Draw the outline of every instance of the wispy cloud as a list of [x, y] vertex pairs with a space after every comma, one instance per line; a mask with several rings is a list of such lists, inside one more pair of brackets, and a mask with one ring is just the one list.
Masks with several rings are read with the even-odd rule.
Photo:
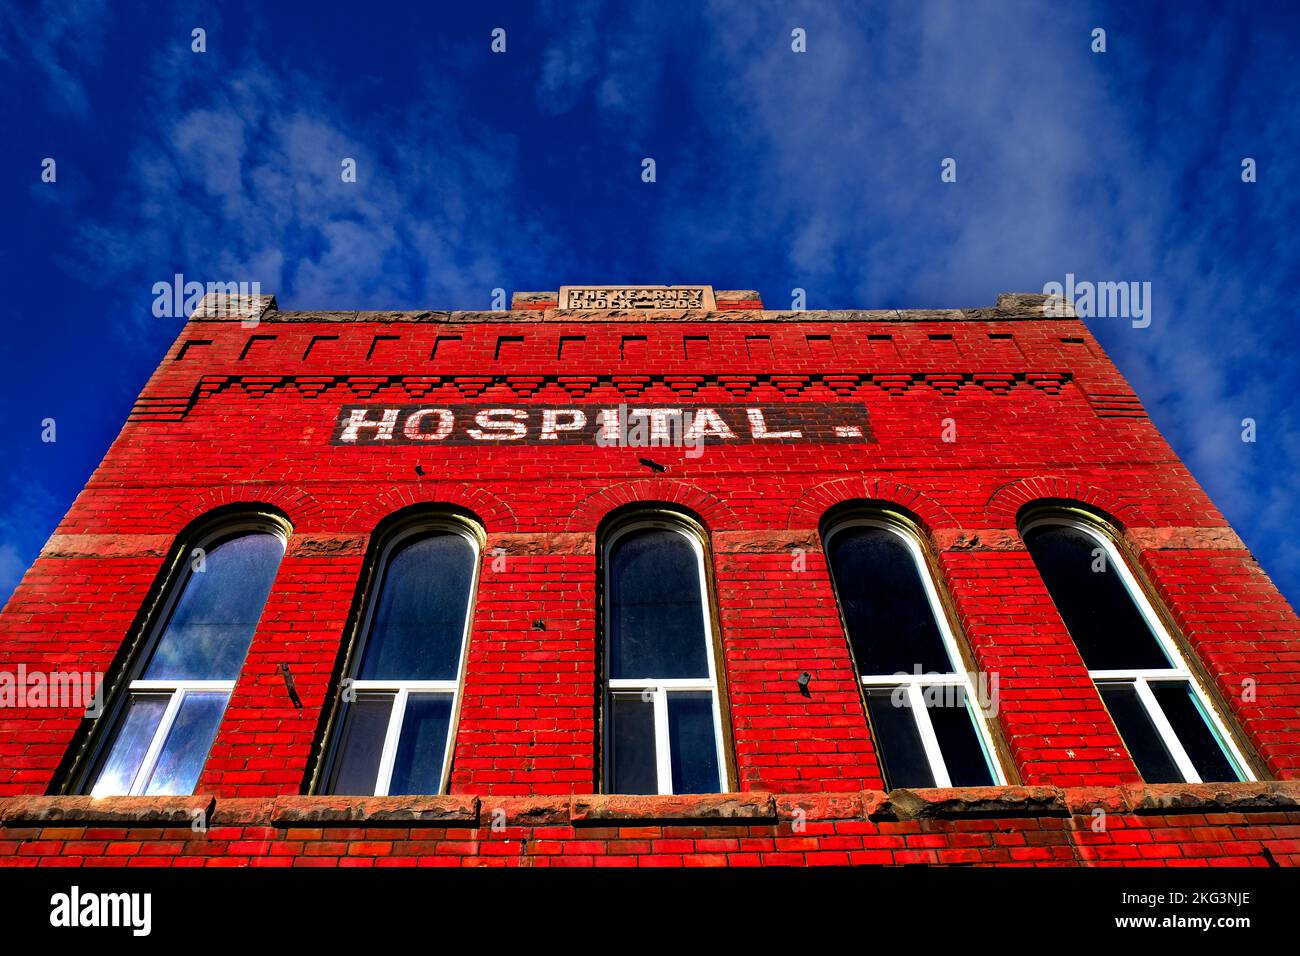
[[[720, 184], [699, 218], [727, 216], [737, 234], [776, 231], [785, 237], [785, 266], [814, 302], [852, 288], [852, 302], [885, 305], [964, 305], [989, 301], [996, 290], [1034, 289], [1069, 272], [1096, 279], [1153, 281], [1156, 315], [1149, 330], [1115, 320], [1095, 319], [1094, 330], [1136, 385], [1156, 420], [1212, 496], [1285, 585], [1300, 587], [1300, 547], [1292, 535], [1294, 476], [1300, 469], [1300, 410], [1297, 406], [1292, 327], [1269, 305], [1290, 300], [1300, 248], [1292, 224], [1300, 211], [1300, 157], [1269, 151], [1266, 184], [1246, 185], [1240, 179], [1240, 158], [1286, 140], [1300, 75], [1276, 70], [1289, 57], [1286, 40], [1231, 17], [1209, 29], [1203, 17], [1170, 17], [1138, 24], [1083, 7], [936, 4], [865, 10], [818, 6], [793, 15], [778, 4], [715, 2], [708, 7], [719, 63], [699, 70], [725, 82], [711, 86], [716, 115], [747, 165], [746, 176]], [[1112, 25], [1108, 54], [1089, 52], [1090, 30], [1099, 22]], [[808, 30], [808, 54], [788, 54], [788, 31], [796, 25]], [[941, 184], [938, 170], [944, 156], [958, 160], [958, 183]], [[1241, 418], [1259, 417], [1259, 443], [1241, 442]], [[742, 184], [754, 201], [738, 204], [733, 193]]]
[[35, 88], [45, 102], [56, 109], [82, 117], [89, 111], [90, 102], [83, 73], [87, 67], [97, 64], [102, 54], [102, 38], [106, 31], [109, 9], [105, 0], [44, 0], [36, 11], [22, 10], [17, 3], [0, 5], [0, 63], [8, 69], [10, 82], [21, 82], [28, 71], [40, 77], [39, 83], [23, 83], [29, 88]]
[[[130, 181], [110, 215], [85, 223], [80, 231], [87, 271], [107, 285], [137, 284], [143, 289], [180, 271], [197, 280], [258, 281], [292, 307], [328, 307], [346, 303], [376, 308], [451, 303], [487, 307], [493, 287], [506, 287], [521, 258], [544, 256], [554, 240], [522, 214], [511, 193], [518, 159], [514, 138], [476, 123], [472, 113], [454, 108], [458, 97], [431, 78], [414, 108], [382, 117], [348, 115], [313, 79], [250, 54], [218, 84], [196, 81], [182, 61], [159, 73], [169, 81], [158, 93], [153, 130], [133, 150]], [[344, 160], [356, 161], [356, 182], [345, 182], [342, 175]], [[509, 250], [498, 241], [504, 233], [513, 237]]]

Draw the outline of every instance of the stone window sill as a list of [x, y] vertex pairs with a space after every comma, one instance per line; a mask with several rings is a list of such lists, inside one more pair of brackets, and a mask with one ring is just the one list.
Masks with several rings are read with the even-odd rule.
[[1137, 785], [1092, 788], [1004, 787], [913, 789], [775, 795], [764, 792], [661, 796], [601, 795], [502, 797], [457, 795], [384, 797], [291, 796], [271, 798], [216, 798], [210, 795], [152, 797], [22, 796], [0, 798], [0, 825], [13, 828], [48, 825], [189, 826], [201, 820], [211, 825], [260, 825], [280, 828], [342, 826], [475, 827], [499, 820], [509, 825], [605, 826], [632, 823], [770, 825], [797, 820], [849, 819], [898, 820], [985, 817], [1061, 817], [1091, 814], [1097, 807], [1113, 813], [1150, 814], [1291, 811], [1300, 808], [1300, 780], [1256, 783]]

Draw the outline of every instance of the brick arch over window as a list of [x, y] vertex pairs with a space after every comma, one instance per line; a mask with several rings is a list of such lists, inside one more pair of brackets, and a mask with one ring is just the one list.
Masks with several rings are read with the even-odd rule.
[[324, 513], [321, 504], [310, 494], [295, 486], [231, 484], [208, 489], [198, 496], [179, 504], [171, 513], [178, 519], [177, 529], [188, 527], [196, 520], [216, 510], [231, 507], [255, 508], [260, 505], [269, 506], [283, 512], [292, 526], [297, 529], [304, 521]]
[[462, 483], [431, 483], [398, 487], [367, 500], [347, 517], [341, 530], [369, 534], [388, 516], [414, 505], [453, 505], [473, 514], [487, 533], [506, 533], [517, 531], [517, 519], [510, 507], [500, 498], [482, 489]]
[[886, 503], [904, 507], [918, 518], [927, 532], [942, 528], [960, 527], [958, 523], [945, 508], [916, 488], [890, 479], [863, 477], [834, 479], [813, 487], [797, 500], [790, 509], [787, 524], [788, 529], [818, 528], [823, 517], [833, 507], [850, 501]]
[[567, 520], [566, 532], [594, 532], [605, 517], [613, 511], [625, 505], [643, 502], [659, 502], [679, 505], [694, 512], [709, 530], [733, 530], [741, 526], [737, 515], [725, 502], [695, 486], [663, 478], [647, 478], [613, 485], [594, 493], [578, 505]]
[[1121, 529], [1152, 524], [1136, 505], [1121, 498], [1114, 492], [1082, 481], [1054, 476], [1042, 476], [1018, 480], [999, 487], [984, 506], [990, 528], [1016, 528], [1021, 508], [1032, 502], [1053, 500], [1087, 505], [1102, 512], [1102, 516], [1118, 524]]

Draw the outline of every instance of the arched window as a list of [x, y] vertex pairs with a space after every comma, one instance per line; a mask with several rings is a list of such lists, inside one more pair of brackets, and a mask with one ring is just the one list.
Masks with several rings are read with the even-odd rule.
[[978, 697], [972, 676], [961, 668], [958, 647], [927, 564], [921, 542], [908, 523], [886, 516], [845, 519], [827, 528], [824, 545], [840, 610], [862, 686], [878, 757], [887, 787], [979, 786], [1006, 783], [992, 747], [985, 716], [996, 708], [996, 686], [981, 681]]
[[604, 621], [606, 690], [604, 700], [605, 787], [608, 792], [630, 794], [712, 793], [728, 789], [714, 636], [703, 542], [694, 528], [681, 521], [667, 518], [635, 521], [616, 528], [606, 539], [604, 551]]
[[1215, 782], [1253, 779], [1247, 764], [1110, 535], [1086, 516], [1049, 515], [1027, 521], [1020, 532], [1053, 600], [1105, 704], [1140, 773], [1147, 782]]
[[193, 793], [245, 657], [285, 549], [285, 534], [280, 527], [256, 523], [228, 527], [199, 539], [196, 547], [183, 557], [176, 579], [167, 589], [158, 620], [123, 695], [110, 712], [111, 731], [101, 743], [89, 777], [89, 792], [95, 796], [126, 795], [184, 795]]
[[453, 721], [457, 708], [480, 553], [479, 540], [470, 530], [459, 525], [419, 525], [394, 535], [380, 553], [373, 586], [350, 663], [322, 789], [325, 793], [355, 795], [437, 794], [444, 790], [450, 767]]

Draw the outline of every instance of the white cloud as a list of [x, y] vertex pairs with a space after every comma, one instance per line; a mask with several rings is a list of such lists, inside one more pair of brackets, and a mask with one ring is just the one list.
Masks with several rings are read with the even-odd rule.
[[[89, 112], [90, 102], [82, 72], [86, 66], [98, 64], [102, 53], [102, 37], [107, 28], [108, 6], [105, 0], [44, 0], [37, 11], [22, 10], [17, 3], [0, 5], [0, 61], [24, 76], [24, 80], [38, 76], [47, 101], [60, 110], [84, 117]], [[68, 69], [67, 63], [78, 63], [79, 70]]]
[[[179, 271], [198, 281], [258, 281], [288, 308], [487, 306], [494, 286], [511, 287], [511, 273], [552, 247], [548, 232], [522, 216], [511, 192], [518, 160], [512, 137], [480, 126], [457, 105], [455, 95], [432, 80], [416, 108], [395, 118], [346, 116], [312, 80], [251, 55], [216, 86], [194, 82], [185, 70], [159, 71], [170, 79], [159, 89], [154, 132], [132, 152], [132, 179], [109, 220], [86, 222], [80, 232], [88, 272], [108, 283], [131, 283], [145, 289]], [[342, 182], [343, 158], [357, 161], [357, 183]], [[170, 113], [166, 104], [192, 104]]]
[[[1300, 470], [1300, 412], [1289, 317], [1260, 306], [1293, 299], [1289, 269], [1300, 251], [1291, 225], [1300, 211], [1296, 157], [1274, 154], [1264, 167], [1273, 182], [1247, 194], [1239, 180], [1240, 157], [1267, 144], [1289, 142], [1287, 104], [1300, 95], [1300, 74], [1279, 75], [1274, 66], [1293, 57], [1284, 37], [1227, 20], [1211, 31], [1204, 22], [1164, 17], [1144, 35], [1115, 34], [1105, 58], [1088, 52], [1091, 13], [1082, 7], [932, 4], [864, 9], [824, 4], [791, 12], [784, 4], [716, 1], [708, 6], [715, 62], [699, 65], [700, 78], [726, 77], [726, 83], [696, 87], [744, 173], [704, 197], [697, 219], [728, 221], [731, 235], [698, 234], [712, 244], [734, 242], [736, 236], [783, 235], [791, 282], [807, 288], [811, 301], [842, 306], [960, 306], [988, 304], [997, 291], [1033, 290], [1072, 271], [1081, 278], [1153, 281], [1153, 327], [1141, 331], [1117, 320], [1093, 320], [1092, 328], [1137, 388], [1158, 424], [1233, 523], [1293, 583], [1300, 579], [1300, 545], [1292, 536], [1294, 475]], [[817, 286], [845, 286], [859, 290], [853, 302], [826, 303]], [[1240, 419], [1259, 418], [1260, 441], [1252, 447], [1240, 441]], [[939, 163], [948, 155], [958, 159], [958, 184], [940, 184]], [[808, 54], [789, 53], [789, 28], [808, 29]], [[1238, 250], [1271, 236], [1278, 237], [1261, 255], [1230, 255]], [[682, 241], [665, 226], [659, 241]]]

